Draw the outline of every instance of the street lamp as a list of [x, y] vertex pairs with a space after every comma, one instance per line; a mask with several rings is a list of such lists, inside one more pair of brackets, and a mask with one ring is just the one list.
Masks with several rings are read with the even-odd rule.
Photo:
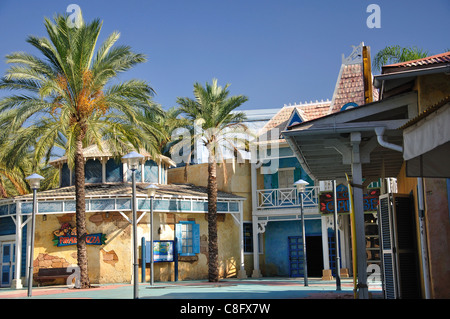
[[308, 286], [307, 266], [306, 247], [305, 225], [304, 217], [303, 200], [303, 194], [306, 190], [306, 186], [310, 184], [309, 183], [301, 179], [294, 183], [294, 186], [296, 186], [298, 193], [300, 201], [301, 215], [302, 230], [303, 252], [303, 257], [304, 279], [304, 286]]
[[154, 280], [154, 273], [153, 268], [154, 264], [153, 237], [153, 200], [155, 195], [158, 188], [155, 184], [150, 184], [150, 185], [146, 187], [148, 196], [150, 196], [151, 201], [150, 210], [150, 251], [151, 261], [150, 259], [151, 265], [150, 263], [151, 271], [151, 276], [150, 285], [153, 286]]
[[[41, 180], [45, 178], [35, 173], [25, 178], [27, 179], [30, 186], [33, 191], [33, 199], [32, 220], [31, 239], [31, 243], [29, 263], [28, 286], [28, 297], [32, 297], [32, 291], [33, 269], [34, 250], [35, 230], [35, 218], [37, 211], [37, 201], [36, 197], [37, 189], [39, 189]], [[18, 271], [20, 270], [15, 270]]]
[[138, 261], [137, 238], [137, 225], [136, 190], [136, 169], [138, 168], [140, 160], [145, 157], [144, 156], [134, 151], [123, 156], [123, 157], [127, 162], [128, 167], [132, 170], [132, 205], [133, 227], [133, 276], [134, 288], [133, 293], [134, 299], [138, 299]]

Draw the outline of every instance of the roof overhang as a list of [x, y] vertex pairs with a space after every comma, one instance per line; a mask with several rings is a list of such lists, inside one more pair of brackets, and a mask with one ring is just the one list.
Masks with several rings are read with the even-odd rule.
[[355, 160], [354, 145], [358, 144], [359, 160], [362, 165], [362, 174], [367, 183], [381, 177], [397, 177], [403, 162], [403, 158], [401, 150], [403, 143], [402, 131], [398, 129], [417, 114], [417, 95], [414, 91], [409, 93], [389, 98], [336, 113], [311, 121], [302, 123], [291, 127], [282, 133], [299, 160], [303, 168], [312, 179], [319, 180], [329, 180], [345, 178], [345, 174], [351, 175], [352, 169], [352, 164]]
[[450, 158], [450, 127], [448, 123], [450, 123], [450, 98], [448, 98], [436, 106], [430, 107], [431, 112], [427, 110], [405, 126], [403, 131], [404, 141], [404, 159], [406, 162], [406, 176], [411, 177], [450, 178], [450, 167], [445, 159]]

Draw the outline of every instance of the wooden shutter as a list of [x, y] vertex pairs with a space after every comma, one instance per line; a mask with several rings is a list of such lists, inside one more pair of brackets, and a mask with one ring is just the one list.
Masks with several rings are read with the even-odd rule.
[[180, 224], [175, 224], [175, 236], [177, 240], [176, 242], [177, 244], [177, 250], [178, 254], [181, 254], [182, 252], [182, 225]]
[[385, 299], [393, 299], [397, 298], [397, 290], [398, 288], [394, 253], [395, 249], [394, 242], [395, 242], [392, 224], [392, 207], [391, 194], [386, 194], [379, 197], [379, 224], [381, 239], [381, 250], [383, 269], [383, 275], [385, 295]]
[[192, 224], [192, 233], [193, 239], [192, 237], [193, 243], [193, 253], [196, 254], [200, 253], [200, 229], [199, 224]]
[[379, 223], [381, 239], [383, 272], [385, 295], [386, 299], [392, 299], [399, 298], [403, 299], [412, 298], [420, 298], [420, 291], [417, 249], [415, 231], [415, 218], [413, 201], [410, 195], [398, 194], [386, 194], [380, 196], [379, 213]]

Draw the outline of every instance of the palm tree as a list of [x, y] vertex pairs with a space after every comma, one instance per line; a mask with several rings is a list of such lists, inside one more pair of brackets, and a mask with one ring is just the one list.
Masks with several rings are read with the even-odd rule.
[[13, 64], [0, 82], [0, 89], [27, 91], [27, 94], [17, 94], [9, 96], [0, 101], [0, 127], [7, 128], [9, 132], [22, 131], [20, 137], [11, 141], [11, 148], [15, 150], [15, 154], [11, 155], [11, 162], [16, 163], [21, 155], [30, 149], [34, 149], [34, 159], [36, 163], [49, 158], [55, 147], [62, 147], [67, 155], [69, 165], [75, 168], [75, 183], [77, 243], [77, 261], [80, 268], [81, 289], [90, 287], [87, 269], [85, 198], [85, 185], [83, 147], [95, 142], [100, 146], [101, 138], [107, 138], [117, 147], [126, 146], [124, 139], [136, 147], [140, 144], [139, 136], [133, 136], [133, 127], [130, 123], [137, 121], [137, 113], [150, 107], [149, 101], [154, 92], [148, 84], [140, 80], [130, 80], [118, 82], [117, 75], [146, 60], [145, 56], [132, 52], [130, 47], [122, 45], [114, 46], [121, 34], [114, 32], [96, 49], [97, 42], [103, 23], [96, 19], [86, 25], [80, 14], [80, 27], [72, 27], [67, 22], [67, 16], [56, 15], [53, 22], [45, 17], [45, 26], [48, 37], [29, 36], [27, 40], [45, 59], [23, 52], [16, 52], [6, 56], [7, 63]]
[[170, 157], [171, 153], [171, 149], [173, 145], [179, 142], [179, 139], [174, 140], [172, 137], [172, 133], [179, 128], [184, 128], [191, 129], [190, 125], [190, 121], [180, 116], [182, 112], [180, 108], [174, 107], [165, 110], [159, 105], [155, 105], [155, 110], [146, 110], [141, 114], [140, 121], [143, 125], [140, 129], [142, 134], [145, 136], [144, 141], [153, 143], [161, 153], [164, 156]]
[[401, 47], [396, 45], [394, 46], [388, 46], [381, 50], [374, 56], [373, 61], [373, 68], [380, 71], [383, 65], [385, 65], [403, 62], [414, 60], [422, 58], [429, 56], [429, 52], [423, 50], [416, 47]]
[[245, 118], [245, 114], [241, 112], [231, 112], [248, 100], [248, 97], [242, 95], [229, 97], [228, 84], [223, 88], [217, 85], [217, 80], [214, 78], [212, 84], [206, 83], [205, 87], [198, 83], [194, 84], [194, 93], [195, 99], [187, 98], [178, 98], [177, 102], [180, 106], [182, 111], [192, 123], [200, 120], [203, 123], [202, 130], [198, 135], [194, 136], [194, 140], [200, 139], [206, 147], [208, 152], [208, 181], [207, 185], [208, 203], [208, 231], [209, 245], [208, 249], [209, 255], [208, 276], [209, 282], [217, 282], [219, 278], [218, 244], [217, 227], [217, 178], [216, 170], [217, 162], [220, 158], [222, 154], [221, 147], [228, 147], [228, 149], [237, 150], [233, 133], [240, 129], [246, 129], [245, 125], [242, 123]]

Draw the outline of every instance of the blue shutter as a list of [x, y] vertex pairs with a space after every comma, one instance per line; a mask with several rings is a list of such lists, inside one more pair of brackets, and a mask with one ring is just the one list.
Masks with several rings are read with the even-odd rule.
[[200, 253], [200, 225], [198, 224], [193, 224], [192, 234], [193, 246], [193, 253], [196, 254]]
[[178, 254], [181, 254], [182, 252], [182, 231], [181, 224], [175, 224], [175, 236], [177, 240], [177, 248]]

